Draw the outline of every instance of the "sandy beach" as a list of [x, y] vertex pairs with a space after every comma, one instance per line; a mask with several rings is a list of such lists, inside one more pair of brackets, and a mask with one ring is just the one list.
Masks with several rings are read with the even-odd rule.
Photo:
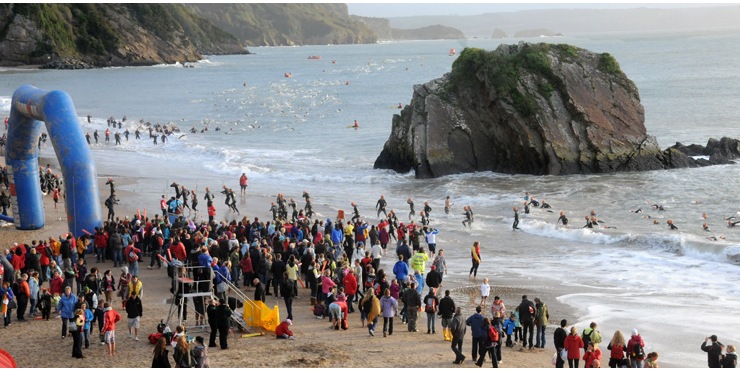
[[[357, 368], [364, 367], [476, 367], [470, 359], [471, 339], [468, 331], [463, 350], [469, 357], [463, 365], [453, 365], [454, 356], [448, 343], [442, 339], [440, 321], [437, 334], [429, 335], [424, 332], [425, 316], [420, 314], [418, 322], [419, 332], [408, 332], [397, 317], [393, 335], [388, 337], [370, 337], [366, 329], [360, 326], [359, 311], [350, 315], [349, 330], [337, 332], [331, 329], [328, 320], [318, 320], [313, 317], [308, 293], [301, 291], [294, 305], [294, 341], [278, 341], [271, 335], [243, 339], [238, 331], [229, 336], [229, 350], [210, 348], [209, 357], [212, 367], [326, 367], [330, 368], [349, 367]], [[71, 358], [72, 340], [60, 338], [61, 321], [53, 315], [51, 321], [31, 320], [27, 322], [16, 322], [14, 313], [10, 328], [1, 331], [3, 339], [0, 347], [12, 354], [20, 367], [96, 367], [150, 367], [153, 347], [146, 339], [147, 335], [156, 331], [156, 325], [168, 316], [171, 295], [169, 291], [170, 281], [164, 269], [147, 269], [149, 256], [140, 263], [140, 276], [146, 292], [143, 299], [144, 313], [141, 323], [140, 342], [128, 337], [125, 319], [117, 324], [117, 356], [109, 359], [104, 347], [95, 342], [87, 349], [82, 349], [86, 359]], [[15, 242], [23, 242], [60, 235], [66, 232], [67, 222], [53, 208], [51, 196], [44, 198], [46, 210], [46, 227], [40, 230], [22, 232], [9, 225], [0, 229], [0, 243], [6, 247]], [[520, 345], [502, 350], [503, 360], [501, 367], [550, 367], [553, 351], [551, 342], [546, 349], [524, 350]], [[481, 277], [477, 281], [449, 278], [444, 281], [444, 288], [453, 290], [452, 296], [456, 303], [465, 307], [462, 314], [466, 317], [474, 313]], [[115, 212], [120, 216], [136, 214], [136, 204], [153, 204], [157, 199], [143, 199], [142, 195], [127, 190], [136, 180], [116, 179], [122, 190], [117, 192], [122, 200]], [[523, 291], [529, 290], [524, 282], [502, 285], [492, 282], [492, 292], [501, 296], [510, 308], [517, 306]], [[563, 313], [548, 288], [540, 287], [538, 294], [550, 307], [551, 322], [559, 321]], [[246, 196], [246, 209], [268, 210], [270, 199]], [[102, 272], [110, 268], [117, 279], [120, 270], [112, 267], [112, 262], [97, 263], [90, 257], [87, 268], [97, 266]], [[267, 306], [278, 305], [283, 319], [285, 314], [282, 300], [268, 295]], [[101, 198], [107, 195], [106, 177], [100, 176]], [[384, 258], [380, 265], [389, 271], [395, 260]], [[125, 317], [120, 300], [114, 300], [114, 307]], [[551, 341], [553, 327], [552, 322], [548, 329], [548, 341]], [[317, 207], [319, 213], [330, 214], [331, 210]], [[28, 351], [29, 343], [35, 343], [34, 350]], [[243, 211], [240, 216], [253, 214]], [[208, 333], [191, 333], [206, 336]], [[245, 294], [252, 295], [252, 289]]]

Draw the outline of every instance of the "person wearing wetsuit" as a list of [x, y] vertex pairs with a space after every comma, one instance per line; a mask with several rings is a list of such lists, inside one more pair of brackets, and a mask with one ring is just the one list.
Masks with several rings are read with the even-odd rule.
[[140, 132], [137, 128], [135, 131], [135, 137], [137, 140], [140, 139], [141, 135], [140, 137]]
[[382, 211], [387, 219], [388, 215], [386, 209], [387, 203], [382, 194], [376, 204], [377, 214], [377, 218]]
[[312, 209], [311, 199], [310, 197], [306, 197], [305, 213], [307, 218], [312, 218], [312, 217], [314, 213]]
[[238, 214], [239, 214], [239, 211], [236, 206], [236, 201], [235, 192], [230, 187], [229, 192], [229, 197], [231, 198], [231, 202], [228, 204], [230, 209], [231, 209]]
[[191, 203], [192, 211], [197, 212], [197, 208], [198, 202], [197, 196], [195, 190], [194, 190], [192, 191], [191, 192]]
[[540, 208], [547, 209], [551, 209], [551, 206], [543, 200], [541, 203], [541, 204]]
[[430, 214], [432, 210], [432, 209], [429, 205], [428, 201], [424, 203], [424, 212], [427, 217], [428, 217], [432, 216]]
[[294, 199], [295, 198], [291, 198], [289, 204], [287, 205], [292, 208], [291, 221], [294, 222], [295, 222], [298, 216], [297, 207], [296, 203]]
[[115, 217], [114, 206], [116, 204], [118, 204], [118, 200], [116, 199], [114, 194], [111, 194], [111, 196], [105, 200], [105, 205], [108, 209], [108, 211], [107, 220], [112, 221], [114, 221]]
[[206, 187], [206, 192], [203, 199], [207, 201], [207, 206], [209, 207], [213, 204], [213, 200], [214, 196], [213, 195], [210, 191], [208, 187]]
[[514, 222], [512, 226], [513, 229], [518, 229], [519, 219], [518, 207], [513, 207], [514, 215]]
[[94, 137], [94, 139], [96, 143], [97, 145], [99, 140], [99, 135], [97, 130], [95, 130], [93, 135]]
[[278, 209], [275, 203], [273, 202], [271, 202], [271, 208], [268, 210], [272, 212], [274, 221], [278, 221]]
[[357, 222], [360, 218], [361, 217], [358, 209], [357, 206], [356, 202], [352, 202], [351, 204], [353, 207], [353, 217], [351, 218], [352, 222]]
[[462, 221], [463, 226], [472, 227], [472, 225], [471, 225], [473, 221], [472, 211], [470, 210], [470, 206], [464, 206], [464, 215], [466, 219]]
[[189, 205], [188, 204], [188, 198], [190, 194], [190, 191], [186, 189], [184, 185], [182, 185], [181, 188], [180, 194], [182, 198], [183, 204], [183, 209], [186, 208], [191, 209]]
[[565, 215], [564, 211], [562, 211], [561, 210], [560, 215], [557, 221], [558, 222], [562, 222], [562, 223], [564, 226], [568, 224], [568, 220], [566, 216]]
[[86, 140], [89, 146], [91, 143], [91, 137], [89, 133], [86, 133], [85, 136]]
[[115, 184], [114, 180], [111, 179], [113, 178], [108, 178], [107, 182], [104, 184], [110, 186], [110, 193], [111, 195], [115, 194]]
[[119, 132], [114, 133], [115, 145], [121, 145], [121, 137]]
[[410, 207], [409, 218], [410, 219], [412, 219], [413, 216], [415, 216], [415, 210], [414, 203], [411, 197], [407, 199], [407, 205], [408, 203]]
[[174, 188], [176, 193], [175, 198], [175, 199], [179, 199], [181, 197], [180, 188], [179, 184], [178, 184], [175, 182], [174, 182], [169, 186]]

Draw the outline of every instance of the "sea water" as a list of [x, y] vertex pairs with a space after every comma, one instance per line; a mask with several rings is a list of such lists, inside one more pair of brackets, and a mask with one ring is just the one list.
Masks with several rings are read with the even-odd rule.
[[[304, 189], [318, 206], [328, 210], [349, 209], [353, 200], [370, 222], [377, 222], [373, 206], [381, 193], [403, 221], [408, 219], [407, 197], [415, 199], [417, 214], [429, 200], [434, 226], [441, 230], [437, 243], [446, 250], [450, 278], [466, 282], [472, 241], [481, 241], [483, 258], [482, 272], [496, 281], [517, 280], [536, 294], [538, 290], [553, 289], [558, 301], [574, 308], [579, 329], [596, 320], [607, 342], [616, 328], [628, 333], [637, 326], [647, 342], [646, 351], [660, 351], [663, 366], [699, 367], [707, 362], [698, 345], [706, 336], [716, 333], [725, 344], [740, 342], [740, 290], [736, 285], [740, 261], [740, 228], [727, 228], [725, 218], [737, 215], [740, 165], [634, 173], [547, 177], [474, 173], [425, 180], [372, 167], [390, 132], [392, 116], [411, 99], [414, 86], [449, 73], [454, 57], [448, 55], [449, 48], [479, 47], [492, 50], [499, 44], [523, 41], [477, 39], [449, 41], [425, 41], [362, 45], [251, 48], [253, 55], [210, 57], [185, 69], [182, 65], [67, 71], [45, 70], [5, 70], [0, 72], [0, 114], [7, 116], [13, 90], [24, 83], [48, 90], [62, 89], [71, 95], [84, 132], [99, 131], [102, 143], [91, 146], [100, 176], [129, 176], [143, 178], [129, 190], [144, 194], [152, 210], [173, 180], [199, 190], [201, 199], [205, 185], [215, 192], [224, 184], [237, 189], [237, 177], [245, 171], [250, 179], [249, 194], [273, 197], [278, 191], [299, 200]], [[621, 35], [525, 39], [530, 42], [568, 43], [614, 56], [629, 78], [637, 84], [645, 110], [647, 130], [664, 148], [677, 142], [705, 144], [708, 138], [727, 136], [740, 139], [740, 106], [735, 102], [740, 95], [740, 33], [675, 34]], [[182, 129], [165, 144], [154, 145], [144, 129], [142, 141], [132, 139], [139, 120], [175, 124]], [[126, 114], [131, 137], [119, 147], [102, 142], [108, 116], [120, 120]], [[519, 231], [512, 232], [513, 206], [522, 206], [524, 191], [553, 206], [553, 214], [539, 208], [522, 217]], [[592, 209], [609, 228], [583, 229], [584, 218]], [[471, 229], [462, 228], [462, 205], [471, 205], [477, 217]], [[443, 201], [448, 194], [455, 204], [450, 215], [443, 215]], [[571, 221], [567, 227], [556, 225], [558, 211], [563, 210]], [[269, 217], [267, 210], [247, 210], [249, 216]], [[42, 147], [42, 156], [54, 156], [50, 144]], [[672, 219], [680, 230], [670, 232], [665, 220]], [[560, 316], [554, 312], [550, 319], [556, 326]], [[663, 205], [664, 211], [654, 210], [651, 205]], [[321, 55], [321, 60], [308, 59], [309, 55]], [[361, 128], [350, 128], [356, 119]], [[701, 229], [706, 221], [711, 231]], [[551, 347], [552, 328], [547, 335]]]

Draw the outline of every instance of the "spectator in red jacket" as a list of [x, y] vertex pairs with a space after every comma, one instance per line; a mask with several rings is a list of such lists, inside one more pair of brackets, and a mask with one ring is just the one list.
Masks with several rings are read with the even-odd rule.
[[288, 328], [292, 325], [292, 321], [290, 319], [286, 319], [277, 326], [275, 331], [276, 333], [276, 338], [279, 339], [295, 339], [293, 332]]
[[119, 314], [110, 306], [110, 302], [106, 301], [104, 305], [104, 324], [103, 328], [104, 338], [108, 351], [109, 356], [114, 356], [116, 352], [115, 341], [115, 325], [121, 318], [120, 314]]
[[105, 253], [107, 248], [108, 238], [107, 234], [103, 231], [96, 227], [96, 231], [94, 239], [94, 243], [97, 251], [97, 263], [101, 263], [105, 262]]
[[583, 348], [583, 341], [578, 334], [577, 328], [573, 326], [570, 331], [570, 334], [566, 338], [564, 343], [564, 347], [567, 352], [568, 362], [570, 368], [577, 368], [579, 363], [581, 348]]
[[357, 277], [356, 277], [351, 269], [348, 269], [343, 281], [345, 292], [347, 296], [347, 301], [349, 313], [353, 313], [355, 311], [352, 305], [355, 294], [357, 293], [358, 285]]

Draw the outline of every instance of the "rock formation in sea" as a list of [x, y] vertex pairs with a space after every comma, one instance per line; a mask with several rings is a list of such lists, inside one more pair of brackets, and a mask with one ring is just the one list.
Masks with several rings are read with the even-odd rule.
[[623, 72], [614, 57], [607, 53], [598, 54], [570, 45], [520, 43], [516, 45], [501, 45], [494, 51], [466, 47], [453, 64], [451, 72], [438, 79], [414, 87], [412, 102], [393, 118], [391, 134], [375, 163], [375, 168], [392, 169], [399, 172], [414, 170], [417, 178], [426, 178], [466, 172], [489, 171], [514, 174], [557, 175], [635, 171], [697, 166], [728, 162], [740, 156], [740, 143], [736, 140], [724, 138], [720, 141], [710, 141], [706, 148], [716, 153], [708, 160], [692, 158], [686, 148], [678, 145], [663, 151], [653, 136], [648, 135], [644, 123], [645, 118], [637, 87]]

